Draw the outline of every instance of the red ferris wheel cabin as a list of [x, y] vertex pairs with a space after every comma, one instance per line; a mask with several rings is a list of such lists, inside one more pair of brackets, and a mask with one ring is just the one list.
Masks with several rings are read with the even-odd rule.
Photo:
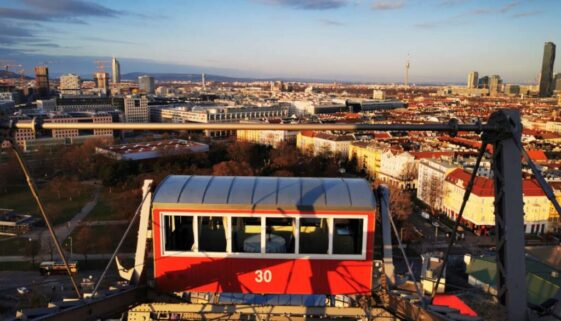
[[169, 176], [159, 186], [154, 194], [152, 214], [154, 257], [154, 275], [157, 289], [167, 292], [194, 292], [275, 294], [370, 294], [372, 288], [373, 254], [376, 202], [368, 182], [363, 179], [333, 178], [241, 177], [198, 176]]

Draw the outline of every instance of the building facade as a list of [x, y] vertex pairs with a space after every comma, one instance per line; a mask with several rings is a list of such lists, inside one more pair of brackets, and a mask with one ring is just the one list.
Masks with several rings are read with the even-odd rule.
[[380, 171], [377, 178], [384, 183], [395, 186], [400, 189], [406, 190], [415, 189], [417, 176], [417, 168], [414, 156], [407, 152], [394, 152], [390, 150], [385, 150], [381, 156], [381, 160]]
[[115, 58], [113, 56], [112, 61], [112, 82], [113, 84], [120, 83], [121, 81], [120, 69], [120, 65], [119, 61]]
[[48, 67], [44, 66], [38, 66], [36, 67], [35, 68], [35, 84], [38, 98], [44, 99], [48, 99], [49, 97], [50, 91], [49, 80]]
[[348, 158], [349, 147], [356, 138], [352, 135], [339, 135], [310, 131], [302, 131], [298, 133], [296, 142], [297, 146], [304, 154], [316, 156], [327, 154], [331, 154], [346, 159]]
[[474, 71], [473, 71], [468, 74], [467, 84], [467, 88], [478, 88], [478, 80], [479, 80], [478, 76], [478, 72]]
[[148, 97], [144, 96], [127, 96], [124, 100], [125, 121], [131, 123], [137, 122], [142, 123], [149, 123], [150, 119], [148, 104]]
[[152, 76], [144, 75], [139, 77], [138, 78], [139, 88], [140, 92], [148, 94], [154, 94], [155, 90], [155, 84], [154, 79]]
[[380, 171], [381, 163], [381, 156], [383, 152], [382, 148], [376, 145], [372, 144], [368, 142], [352, 142], [349, 147], [348, 158], [349, 156], [349, 161], [356, 161], [356, 170], [360, 172], [364, 171], [365, 174], [374, 179]]
[[446, 161], [428, 158], [430, 159], [421, 159], [418, 165], [417, 190], [416, 197], [432, 209], [440, 212], [443, 208], [444, 184], [446, 176], [452, 171], [458, 167]]
[[550, 97], [553, 92], [553, 73], [556, 47], [554, 43], [550, 42], [546, 42], [544, 46], [544, 53], [543, 57], [541, 73], [539, 87], [539, 97]]
[[[494, 184], [493, 180], [485, 177], [477, 177], [474, 183], [473, 189], [463, 214], [462, 223], [472, 229], [478, 234], [486, 234], [495, 227], [494, 202]], [[523, 182], [525, 232], [533, 234], [541, 234], [549, 230], [548, 220], [550, 215], [550, 208], [549, 201], [535, 180], [524, 179]], [[444, 184], [443, 210], [449, 218], [455, 220], [459, 213], [463, 198], [471, 173], [461, 169], [455, 169], [447, 175]]]
[[94, 75], [94, 79], [96, 84], [96, 88], [102, 89], [103, 93], [107, 93], [109, 89], [109, 74], [105, 72], [96, 72]]
[[80, 95], [81, 93], [81, 81], [80, 76], [72, 74], [68, 74], [60, 77], [60, 93], [63, 95]]

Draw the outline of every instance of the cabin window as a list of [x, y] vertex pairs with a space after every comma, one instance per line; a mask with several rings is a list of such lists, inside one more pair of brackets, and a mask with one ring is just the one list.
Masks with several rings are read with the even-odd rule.
[[265, 253], [295, 253], [296, 233], [296, 218], [282, 217], [278, 218], [266, 217]]
[[227, 244], [226, 229], [227, 223], [225, 217], [215, 216], [198, 216], [198, 248], [199, 252], [226, 252], [227, 248]]
[[299, 242], [299, 253], [304, 254], [328, 254], [329, 244], [329, 237], [328, 218], [301, 218], [300, 221], [299, 233], [300, 237]]
[[333, 231], [333, 254], [362, 254], [363, 228], [363, 219], [333, 219], [334, 226]]
[[261, 231], [262, 229], [260, 217], [232, 217], [231, 228], [232, 252], [259, 253], [261, 252]]
[[193, 216], [181, 216], [163, 215], [165, 243], [165, 251], [194, 251], [195, 244], [194, 239], [193, 220]]

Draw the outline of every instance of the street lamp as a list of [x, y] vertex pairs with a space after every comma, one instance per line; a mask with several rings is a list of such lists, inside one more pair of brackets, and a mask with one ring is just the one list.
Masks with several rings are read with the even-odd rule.
[[29, 244], [30, 253], [32, 260], [32, 266], [34, 266], [34, 259], [35, 255], [33, 245], [33, 240], [30, 236], [30, 238], [28, 238]]
[[71, 236], [67, 237], [69, 238], [70, 248], [70, 257], [72, 260], [73, 254], [73, 243], [72, 238]]

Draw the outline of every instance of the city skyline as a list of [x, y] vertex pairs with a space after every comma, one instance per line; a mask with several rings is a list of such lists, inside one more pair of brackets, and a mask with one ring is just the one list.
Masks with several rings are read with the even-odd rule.
[[[437, 0], [426, 2], [413, 1], [277, 0], [215, 1], [205, 4], [194, 2], [171, 2], [167, 5], [143, 3], [134, 6], [128, 1], [113, 3], [104, 0], [92, 2], [73, 0], [57, 1], [56, 5], [27, 0], [23, 1], [7, 1], [0, 7], [1, 25], [6, 32], [0, 38], [2, 59], [11, 59], [23, 64], [30, 75], [31, 68], [42, 61], [55, 61], [49, 68], [53, 75], [68, 73], [91, 74], [96, 70], [93, 61], [100, 57], [118, 57], [122, 64], [121, 73], [136, 72], [169, 72], [218, 74], [227, 76], [261, 78], [298, 78], [366, 82], [404, 82], [403, 67], [410, 54], [410, 83], [450, 82], [463, 83], [468, 72], [476, 69], [481, 74], [498, 74], [508, 83], [535, 83], [541, 68], [544, 42], [561, 43], [561, 36], [555, 33], [561, 25], [557, 20], [561, 7], [554, 1], [498, 1], [494, 2]], [[561, 72], [559, 66], [555, 66], [555, 73]]]

